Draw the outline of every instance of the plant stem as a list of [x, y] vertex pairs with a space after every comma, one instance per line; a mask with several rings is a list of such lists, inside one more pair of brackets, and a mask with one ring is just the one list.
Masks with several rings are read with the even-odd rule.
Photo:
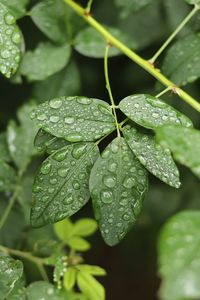
[[43, 279], [48, 281], [48, 277], [44, 268], [44, 259], [34, 256], [31, 253], [18, 250], [5, 247], [1, 245], [0, 246], [0, 251], [4, 252], [4, 253], [20, 257], [28, 260], [36, 264], [41, 275]]
[[167, 47], [171, 42], [183, 28], [191, 19], [196, 13], [199, 9], [198, 5], [197, 7], [196, 5], [192, 10], [184, 19], [176, 29], [168, 38], [165, 42], [161, 47], [149, 61], [153, 65], [156, 60]]
[[[90, 15], [86, 14], [84, 9], [79, 5], [73, 1], [71, 0], [64, 0], [67, 5], [68, 5], [81, 16], [85, 19], [88, 24], [89, 24], [95, 29], [105, 38], [106, 42], [111, 44], [117, 48], [124, 54], [141, 67], [149, 73], [159, 81], [166, 87], [174, 86], [176, 85], [167, 78], [157, 69], [155, 69], [153, 65], [148, 61], [144, 59], [137, 54], [113, 36], [99, 23], [92, 17]], [[178, 86], [176, 89], [177, 93], [181, 99], [182, 99], [199, 112], [200, 112], [200, 103], [197, 102], [194, 98], [180, 88]]]
[[86, 13], [89, 14], [91, 10], [91, 5], [92, 7], [93, 0], [89, 0], [87, 4], [87, 6], [85, 10]]
[[6, 208], [0, 221], [0, 230], [1, 230], [6, 222], [7, 219], [14, 204], [17, 198], [18, 194], [20, 190], [20, 186], [17, 185], [11, 198], [10, 199], [8, 204]]
[[171, 87], [168, 87], [154, 97], [158, 98], [161, 97], [163, 95], [169, 91], [169, 90], [173, 90], [172, 89]]
[[108, 44], [105, 49], [104, 62], [104, 70], [105, 76], [106, 86], [110, 99], [112, 107], [112, 109], [114, 114], [115, 120], [117, 131], [118, 137], [122, 136], [120, 134], [119, 124], [118, 121], [115, 107], [115, 103], [113, 97], [110, 84], [108, 70], [108, 54], [110, 46], [109, 44]]

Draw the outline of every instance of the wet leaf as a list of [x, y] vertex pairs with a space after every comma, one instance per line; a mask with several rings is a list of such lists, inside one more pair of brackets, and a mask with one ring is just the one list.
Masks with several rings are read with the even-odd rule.
[[90, 176], [90, 189], [96, 220], [98, 221], [101, 233], [106, 243], [111, 246], [115, 245], [120, 242], [135, 222], [141, 210], [143, 200], [147, 190], [148, 182], [147, 173], [128, 146], [123, 138], [116, 138], [104, 151], [95, 163]]
[[9, 8], [10, 12], [14, 15], [16, 19], [20, 18], [26, 14], [26, 7], [29, 1], [30, 0], [1, 0], [1, 2]]
[[[105, 54], [105, 48], [107, 44], [107, 41], [94, 29], [90, 27], [87, 28], [82, 30], [76, 37], [74, 42], [74, 46], [76, 50], [77, 51], [81, 54], [85, 56], [96, 58], [103, 58]], [[106, 28], [111, 34], [122, 42], [123, 42], [131, 48], [135, 48], [136, 46], [129, 36], [127, 36], [119, 30], [120, 29], [106, 27]], [[116, 48], [114, 46], [110, 48], [109, 53], [109, 57], [115, 56], [117, 55], [121, 55], [121, 51]]]
[[165, 57], [162, 68], [162, 72], [173, 82], [180, 86], [186, 85], [187, 83], [191, 83], [197, 80], [200, 76], [200, 34], [191, 34], [186, 36], [186, 37], [182, 39], [177, 41], [168, 51]]
[[66, 14], [65, 9], [66, 5], [62, 1], [58, 0], [45, 0], [47, 1], [40, 2], [33, 7], [30, 13], [32, 19], [36, 26], [49, 38], [53, 41], [59, 43], [64, 43], [67, 39], [67, 34], [65, 18], [66, 18]]
[[7, 299], [8, 296], [13, 289], [14, 289], [15, 285], [22, 276], [23, 272], [23, 267], [22, 262], [18, 260], [14, 260], [14, 259], [8, 256], [6, 256], [2, 254], [0, 254], [0, 271], [1, 269], [0, 276], [0, 299]]
[[63, 300], [65, 299], [64, 296], [61, 296], [60, 291], [57, 289], [51, 284], [47, 282], [43, 281], [37, 281], [39, 282], [35, 282], [29, 285], [27, 289], [27, 300], [38, 300], [42, 298], [44, 300]]
[[179, 213], [170, 219], [164, 226], [161, 232], [158, 245], [159, 255], [158, 261], [159, 263], [159, 272], [163, 280], [160, 291], [161, 300], [193, 299], [200, 299], [200, 257], [199, 246], [200, 240], [199, 236], [200, 220], [200, 212], [196, 211], [184, 211]]
[[65, 273], [64, 276], [63, 280], [63, 284], [66, 290], [70, 290], [74, 287], [76, 280], [76, 276], [77, 272], [75, 268], [73, 267], [69, 267]]
[[200, 131], [190, 128], [185, 128], [178, 126], [166, 126], [156, 131], [158, 139], [164, 147], [168, 147], [172, 152], [176, 160], [180, 163], [191, 169], [192, 172], [200, 179]]
[[88, 202], [90, 196], [88, 187], [88, 183], [90, 170], [98, 156], [98, 149], [96, 145], [92, 143], [79, 143], [77, 144], [69, 145], [57, 151], [44, 161], [36, 177], [33, 189], [33, 205], [31, 213], [31, 222], [34, 227], [39, 227], [49, 223], [54, 223], [72, 215]]
[[37, 82], [36, 82], [34, 86], [33, 94], [34, 100], [35, 98], [40, 101], [38, 102], [43, 102], [57, 97], [64, 96], [69, 96], [79, 94], [79, 92], [81, 84], [80, 74], [78, 69], [76, 65], [72, 62], [67, 65], [63, 70], [57, 73], [43, 81]]
[[115, 128], [114, 118], [110, 107], [107, 103], [101, 100], [91, 98], [81, 97], [59, 97], [51, 100], [40, 105], [35, 109], [31, 115], [32, 119], [36, 120], [38, 126], [55, 136], [59, 138], [63, 138], [71, 142], [86, 141], [91, 141], [96, 140], [105, 135], [113, 131]]
[[44, 80], [50, 76], [58, 72], [64, 68], [67, 64], [69, 60], [71, 51], [70, 46], [66, 44], [62, 46], [56, 46], [50, 43], [40, 43], [35, 50], [26, 52], [23, 58], [22, 63], [20, 67], [20, 73], [26, 77], [30, 81]]
[[17, 180], [17, 175], [15, 170], [9, 165], [5, 162], [1, 160], [0, 161], [0, 191], [11, 191], [15, 187]]
[[61, 148], [70, 144], [69, 142], [63, 139], [58, 138], [54, 136], [49, 133], [45, 132], [44, 130], [40, 129], [36, 135], [34, 142], [35, 147], [36, 147], [39, 152], [46, 152], [49, 154], [51, 154], [57, 150], [58, 150]]
[[33, 145], [34, 137], [37, 131], [37, 128], [33, 122], [31, 121], [29, 116], [30, 112], [35, 106], [34, 102], [29, 102], [20, 108], [17, 113], [18, 118], [20, 125], [18, 126], [15, 121], [10, 121], [7, 130], [7, 139], [9, 151], [12, 158], [18, 168], [22, 171], [24, 171], [29, 163], [33, 155], [37, 153]]
[[23, 40], [22, 35], [20, 30], [16, 24], [16, 19], [7, 7], [1, 3], [0, 4], [0, 21], [1, 25], [0, 30], [0, 72], [9, 79], [13, 74], [15, 74], [18, 68], [20, 61], [21, 57], [21, 53], [23, 42]]
[[105, 298], [105, 291], [103, 287], [94, 277], [87, 273], [80, 271], [79, 270], [77, 277], [77, 282], [78, 286], [81, 291], [88, 299], [89, 300], [104, 300]]
[[157, 143], [155, 137], [149, 134], [145, 134], [136, 130], [135, 128], [129, 126], [123, 127], [123, 133], [126, 140], [129, 146], [142, 165], [150, 172], [164, 182], [168, 184], [173, 187], [179, 188], [180, 186], [179, 172], [176, 166], [172, 157], [169, 149], [163, 147]]
[[122, 100], [119, 105], [120, 110], [127, 116], [136, 123], [146, 128], [153, 129], [166, 125], [170, 124], [181, 125], [187, 127], [192, 127], [192, 123], [189, 118], [188, 118], [163, 101], [152, 96], [144, 94], [138, 94], [129, 96]]

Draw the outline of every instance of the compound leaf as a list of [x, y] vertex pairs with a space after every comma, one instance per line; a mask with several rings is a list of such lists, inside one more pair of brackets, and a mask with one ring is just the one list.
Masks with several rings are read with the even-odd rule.
[[21, 57], [21, 53], [23, 42], [22, 34], [20, 30], [16, 24], [16, 20], [9, 10], [4, 4], [0, 3], [0, 21], [1, 25], [0, 30], [0, 72], [9, 79], [13, 74], [15, 74], [18, 68]]
[[164, 226], [160, 235], [158, 248], [159, 252], [159, 272], [164, 281], [161, 286], [160, 295], [162, 300], [194, 299], [200, 299], [200, 256], [199, 247], [200, 239], [199, 235], [200, 221], [200, 212], [196, 211], [185, 211], [180, 213], [179, 213], [170, 219]]
[[112, 246], [120, 242], [120, 240], [124, 237], [136, 220], [141, 210], [143, 200], [147, 190], [148, 182], [147, 173], [128, 146], [123, 138], [116, 138], [104, 151], [95, 163], [90, 176], [90, 190], [94, 208], [95, 216], [99, 224], [100, 230], [104, 240], [107, 244]]
[[136, 130], [135, 128], [129, 126], [123, 127], [123, 133], [126, 140], [129, 146], [142, 165], [150, 172], [164, 182], [168, 184], [173, 187], [179, 188], [180, 186], [179, 172], [176, 166], [172, 157], [169, 149], [163, 147], [157, 143], [155, 137], [149, 134], [145, 134]]
[[63, 139], [58, 138], [46, 132], [42, 129], [40, 129], [36, 135], [34, 142], [35, 147], [36, 147], [39, 152], [46, 152], [49, 154], [51, 154], [57, 150], [58, 150], [61, 148], [70, 144], [69, 142]]
[[152, 96], [144, 94], [137, 94], [135, 95], [129, 96], [122, 100], [119, 105], [120, 110], [127, 116], [136, 123], [146, 128], [153, 129], [166, 125], [170, 124], [181, 125], [187, 127], [192, 127], [192, 123], [189, 118], [188, 118], [167, 104], [163, 101]]
[[20, 125], [18, 126], [15, 121], [11, 121], [8, 126], [7, 131], [7, 139], [9, 151], [12, 158], [18, 168], [23, 171], [25, 170], [31, 159], [31, 157], [37, 153], [33, 145], [34, 137], [37, 131], [36, 125], [30, 120], [29, 115], [32, 110], [35, 106], [34, 102], [29, 102], [20, 108], [17, 113], [18, 118]]
[[200, 34], [191, 34], [182, 39], [177, 41], [168, 51], [165, 57], [162, 68], [162, 72], [175, 83], [180, 86], [186, 85], [188, 83], [192, 83], [200, 77]]
[[66, 15], [65, 10], [66, 5], [62, 1], [58, 0], [48, 0], [40, 2], [33, 7], [30, 13], [31, 17], [33, 21], [40, 30], [50, 39], [55, 42], [59, 43], [63, 43], [66, 41], [67, 37], [67, 33], [65, 19]]
[[86, 141], [91, 141], [96, 140], [101, 137], [113, 131], [115, 128], [114, 118], [110, 107], [107, 103], [101, 100], [83, 97], [59, 97], [51, 100], [40, 105], [35, 109], [31, 115], [31, 118], [36, 120], [38, 126], [55, 136], [59, 138], [63, 138], [71, 142]]
[[79, 271], [77, 275], [77, 282], [78, 286], [81, 291], [88, 299], [89, 300], [104, 300], [105, 298], [105, 292], [104, 288], [94, 277], [89, 274], [85, 272]]
[[72, 215], [88, 202], [90, 196], [88, 186], [89, 176], [90, 170], [98, 156], [99, 151], [96, 145], [92, 143], [79, 143], [77, 144], [69, 145], [55, 152], [48, 158], [44, 161], [36, 177], [33, 189], [33, 206], [31, 212], [31, 222], [34, 227], [39, 227], [49, 223], [54, 223]]
[[168, 147], [172, 152], [176, 160], [187, 167], [190, 168], [193, 173], [200, 179], [200, 133], [198, 130], [190, 128], [185, 128], [178, 126], [164, 126], [163, 128], [159, 128], [156, 132], [157, 132], [157, 137], [158, 139], [164, 147]]
[[8, 296], [10, 292], [14, 289], [15, 285], [22, 276], [23, 272], [23, 266], [22, 262], [18, 260], [14, 260], [14, 259], [8, 256], [6, 256], [2, 254], [0, 254], [0, 271], [1, 269], [0, 276], [0, 299], [7, 299]]
[[[103, 58], [105, 54], [105, 49], [107, 42], [96, 30], [90, 27], [87, 28], [82, 30], [76, 37], [74, 42], [74, 46], [76, 50], [77, 51], [81, 54], [85, 56], [96, 58]], [[134, 42], [130, 42], [131, 38], [127, 36], [118, 29], [114, 28], [108, 28], [107, 26], [108, 31], [115, 37], [126, 44], [130, 46], [130, 48], [135, 48], [135, 44]], [[109, 55], [110, 57], [114, 56], [122, 54], [121, 53], [121, 51], [114, 47], [111, 47], [109, 51]]]
[[66, 44], [62, 46], [56, 46], [50, 43], [46, 42], [47, 43], [40, 43], [36, 49], [32, 51], [27, 51], [24, 56], [20, 68], [20, 73], [25, 76], [26, 76], [29, 81], [45, 80], [47, 78], [63, 69], [67, 64], [69, 60], [71, 51], [70, 46]]

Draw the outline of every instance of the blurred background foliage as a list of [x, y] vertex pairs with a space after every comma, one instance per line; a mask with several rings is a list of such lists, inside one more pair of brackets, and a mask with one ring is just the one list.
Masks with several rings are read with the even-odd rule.
[[[85, 256], [87, 263], [99, 265], [107, 270], [108, 276], [102, 279], [107, 292], [107, 300], [156, 299], [160, 280], [157, 274], [157, 238], [162, 225], [172, 214], [187, 208], [200, 209], [199, 181], [188, 169], [179, 166], [181, 170], [182, 187], [178, 190], [173, 189], [151, 176], [150, 181], [151, 188], [145, 201], [142, 214], [136, 225], [121, 244], [113, 248], [106, 246], [98, 233], [91, 238], [92, 249]], [[106, 90], [103, 69], [103, 60], [86, 57], [73, 50], [71, 56], [71, 61], [65, 68], [44, 81], [38, 81], [30, 82], [23, 78], [15, 76], [11, 81], [0, 76], [1, 105], [0, 118], [1, 132], [4, 132], [10, 119], [16, 119], [16, 112], [18, 108], [32, 99], [39, 103], [59, 95], [82, 95], [102, 99], [109, 102]], [[138, 5], [131, 5], [131, 1], [113, 0], [96, 0], [93, 5], [92, 12], [96, 19], [109, 26], [118, 28], [129, 36], [134, 43], [136, 51], [146, 59], [150, 58], [192, 8], [182, 0], [147, 0]], [[54, 236], [51, 225], [40, 229], [31, 229], [29, 223], [29, 215], [33, 177], [42, 158], [36, 157], [30, 164], [22, 182], [22, 189], [18, 200], [9, 216], [8, 220], [0, 234], [0, 244], [11, 247], [33, 250], [41, 255], [51, 252]], [[118, 56], [109, 59], [110, 77], [113, 93], [116, 103], [126, 96], [135, 93], [149, 93], [156, 96], [156, 84], [153, 78], [124, 56]], [[18, 23], [24, 35], [26, 50], [34, 49], [39, 42], [48, 41], [47, 37], [38, 29], [29, 16], [24, 16]], [[199, 129], [199, 118], [196, 112], [173, 94], [169, 94], [163, 97], [166, 101], [190, 117]], [[200, 30], [200, 13], [198, 13], [180, 33], [178, 37], [184, 37], [189, 33]], [[87, 26], [84, 22], [70, 11], [74, 33]], [[200, 91], [200, 81], [199, 80], [185, 87], [194, 97], [198, 98]], [[82, 217], [93, 217], [90, 203], [71, 219], [78, 219]], [[32, 265], [28, 264], [25, 265], [28, 282], [37, 279], [38, 275]], [[9, 193], [1, 193], [0, 214], [4, 211], [9, 197]], [[29, 4], [29, 9], [39, 1], [32, 0]], [[158, 69], [163, 57], [160, 57], [156, 63]], [[87, 1], [80, 1], [84, 6]], [[106, 146], [105, 142], [102, 147]], [[50, 239], [51, 243], [47, 243]]]

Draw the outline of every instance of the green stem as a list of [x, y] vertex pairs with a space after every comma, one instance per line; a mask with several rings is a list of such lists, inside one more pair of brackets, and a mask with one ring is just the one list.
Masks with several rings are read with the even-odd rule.
[[149, 61], [153, 65], [156, 60], [161, 54], [168, 46], [171, 42], [183, 28], [191, 19], [196, 13], [199, 9], [198, 5], [197, 7], [196, 5], [192, 10], [184, 19], [176, 29], [168, 38], [165, 42], [161, 47]]
[[93, 0], [89, 0], [87, 4], [87, 6], [85, 10], [85, 11], [88, 15], [91, 11], [91, 7], [92, 7]]
[[17, 185], [12, 196], [9, 201], [9, 203], [6, 208], [0, 221], [0, 230], [1, 230], [6, 222], [7, 219], [13, 206], [14, 206], [16, 200], [19, 192], [20, 190], [20, 186]]
[[[148, 61], [144, 59], [137, 54], [113, 36], [99, 23], [92, 17], [90, 15], [86, 14], [84, 9], [79, 5], [73, 1], [71, 0], [64, 0], [67, 5], [68, 5], [81, 16], [85, 19], [85, 21], [89, 24], [95, 29], [105, 38], [106, 42], [111, 44], [117, 48], [124, 54], [141, 67], [149, 73], [159, 81], [166, 87], [174, 86], [176, 85], [167, 78], [157, 69], [155, 69], [153, 65]], [[176, 88], [177, 93], [181, 99], [182, 99], [199, 112], [200, 112], [200, 103], [199, 103], [192, 97], [187, 93], [180, 88]]]
[[119, 124], [118, 121], [115, 107], [115, 103], [113, 97], [110, 84], [108, 70], [108, 54], [110, 46], [111, 45], [107, 45], [105, 49], [104, 62], [104, 70], [105, 76], [106, 86], [110, 99], [112, 107], [113, 112], [114, 114], [115, 120], [117, 131], [118, 137], [122, 136], [120, 134]]
[[46, 272], [44, 268], [44, 261], [46, 260], [32, 255], [31, 253], [18, 250], [5, 247], [1, 245], [0, 246], [0, 251], [1, 251], [7, 254], [12, 255], [26, 259], [36, 264], [41, 275], [43, 279], [48, 281], [48, 277]]
[[154, 97], [158, 98], [161, 97], [163, 95], [169, 91], [169, 90], [173, 90], [172, 89], [171, 87], [168, 87]]

